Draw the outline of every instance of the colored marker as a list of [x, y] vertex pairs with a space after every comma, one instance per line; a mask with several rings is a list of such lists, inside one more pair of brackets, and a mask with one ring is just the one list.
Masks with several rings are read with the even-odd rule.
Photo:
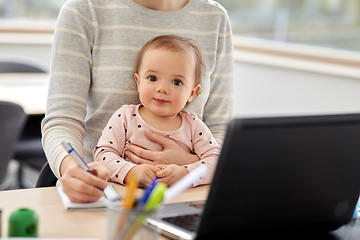
[[135, 201], [135, 192], [138, 187], [139, 182], [135, 175], [131, 174], [130, 176], [129, 174], [129, 182], [127, 185], [127, 189], [125, 197], [123, 203], [123, 208], [126, 209], [132, 209]]
[[128, 240], [130, 240], [136, 232], [140, 227], [142, 223], [148, 215], [160, 205], [162, 201], [167, 188], [166, 184], [162, 183], [157, 183], [156, 185], [151, 192], [150, 195], [147, 200], [144, 209], [144, 213], [140, 214], [135, 220], [135, 221], [129, 230], [124, 233], [124, 237], [119, 239]]
[[201, 165], [201, 166], [197, 168], [190, 172], [169, 188], [168, 189], [165, 194], [163, 201], [165, 202], [170, 200], [193, 185], [193, 181], [194, 182], [204, 177], [205, 177], [208, 172], [208, 167], [205, 165]]
[[167, 187], [166, 184], [160, 182], [159, 184], [158, 182], [151, 192], [145, 204], [145, 210], [147, 211], [151, 211], [155, 209], [159, 206], [162, 201], [166, 191], [167, 191]]
[[146, 203], [151, 193], [156, 185], [156, 180], [159, 178], [156, 178], [152, 183], [147, 186], [144, 192], [144, 194], [142, 198], [140, 199], [139, 204], [142, 206], [144, 206]]
[[[139, 182], [135, 175], [129, 173], [129, 182], [125, 185], [127, 188], [124, 199], [122, 204], [122, 208], [130, 212], [134, 205], [135, 201], [135, 193], [138, 187]], [[123, 230], [125, 225], [129, 220], [129, 213], [127, 213], [123, 212], [120, 216], [119, 220], [118, 221], [116, 230], [114, 231], [114, 235], [112, 239], [123, 239], [119, 237], [119, 236]]]

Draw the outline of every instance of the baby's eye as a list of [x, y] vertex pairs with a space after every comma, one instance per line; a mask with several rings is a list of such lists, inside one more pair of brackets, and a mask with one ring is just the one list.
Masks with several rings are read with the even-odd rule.
[[173, 79], [173, 84], [177, 86], [183, 85], [181, 84], [183, 83], [179, 80], [175, 79], [174, 81]]
[[157, 78], [154, 76], [149, 76], [148, 79], [150, 81], [157, 81]]

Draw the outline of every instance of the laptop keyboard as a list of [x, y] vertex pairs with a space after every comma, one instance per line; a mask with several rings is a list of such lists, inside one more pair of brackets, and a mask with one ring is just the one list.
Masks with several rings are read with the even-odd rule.
[[171, 217], [163, 218], [163, 220], [172, 224], [180, 227], [185, 229], [189, 231], [195, 231], [198, 229], [200, 222], [201, 218], [201, 214], [190, 214], [192, 215], [187, 215]]

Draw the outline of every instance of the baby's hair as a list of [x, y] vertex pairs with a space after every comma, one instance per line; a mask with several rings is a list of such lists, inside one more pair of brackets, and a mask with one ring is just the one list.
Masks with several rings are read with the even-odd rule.
[[204, 73], [205, 66], [202, 55], [200, 50], [196, 45], [194, 40], [188, 38], [184, 38], [176, 35], [162, 35], [149, 40], [142, 48], [138, 54], [136, 63], [135, 68], [135, 73], [138, 73], [142, 62], [143, 56], [146, 51], [150, 49], [164, 49], [176, 52], [186, 51], [191, 53], [194, 57], [195, 63], [195, 85], [200, 84], [201, 79]]

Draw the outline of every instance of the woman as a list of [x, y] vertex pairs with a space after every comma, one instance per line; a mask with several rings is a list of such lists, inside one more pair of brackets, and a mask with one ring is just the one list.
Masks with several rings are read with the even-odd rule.
[[[105, 188], [109, 173], [100, 162], [90, 163], [89, 167], [95, 175], [90, 175], [78, 167], [73, 160], [61, 146], [61, 141], [68, 141], [85, 157], [85, 161], [92, 162], [92, 150], [96, 144], [104, 127], [113, 113], [122, 105], [139, 103], [136, 84], [133, 78], [133, 70], [138, 52], [147, 41], [158, 35], [175, 34], [195, 40], [202, 51], [206, 68], [205, 77], [201, 80], [202, 93], [188, 105], [185, 110], [192, 112], [205, 122], [219, 144], [222, 144], [228, 122], [232, 116], [232, 76], [233, 66], [231, 29], [226, 11], [216, 2], [205, 0], [68, 0], [60, 12], [54, 36], [52, 66], [46, 115], [42, 123], [43, 143], [44, 149], [51, 167], [55, 174], [62, 182], [64, 191], [73, 202], [93, 202], [103, 195], [99, 189]], [[139, 164], [149, 160], [158, 165], [172, 162], [181, 165], [198, 160], [197, 156], [187, 153], [176, 143], [159, 135], [148, 133], [147, 138], [164, 146], [164, 150], [160, 152], [147, 151], [135, 146], [127, 151], [127, 159]]]

